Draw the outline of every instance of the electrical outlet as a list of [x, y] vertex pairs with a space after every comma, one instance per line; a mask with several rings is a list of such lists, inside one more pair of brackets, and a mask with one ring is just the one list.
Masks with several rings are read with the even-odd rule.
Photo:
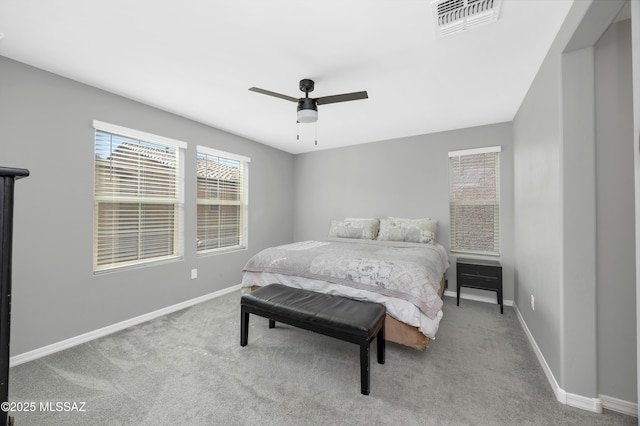
[[196, 269], [192, 269], [191, 272], [191, 279], [196, 279], [198, 276], [198, 270]]
[[535, 302], [534, 295], [531, 295], [531, 308], [533, 312], [535, 309]]

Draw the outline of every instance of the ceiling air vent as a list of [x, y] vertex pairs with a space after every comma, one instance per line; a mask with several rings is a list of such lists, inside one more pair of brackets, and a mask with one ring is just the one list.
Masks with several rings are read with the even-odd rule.
[[439, 38], [474, 28], [478, 26], [496, 21], [499, 15], [501, 0], [436, 0], [432, 2], [432, 6], [434, 21], [434, 26], [436, 33], [436, 38]]

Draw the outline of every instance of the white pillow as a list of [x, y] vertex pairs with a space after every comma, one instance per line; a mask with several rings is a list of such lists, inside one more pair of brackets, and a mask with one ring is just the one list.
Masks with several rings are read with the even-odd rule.
[[420, 219], [412, 219], [389, 217], [390, 218], [380, 220], [380, 228], [378, 240], [415, 242], [420, 243], [433, 244], [437, 244], [437, 237], [438, 221], [430, 218]]
[[332, 220], [329, 232], [329, 237], [364, 239], [375, 239], [377, 235], [379, 226], [379, 219], [363, 218], [346, 218], [342, 220]]

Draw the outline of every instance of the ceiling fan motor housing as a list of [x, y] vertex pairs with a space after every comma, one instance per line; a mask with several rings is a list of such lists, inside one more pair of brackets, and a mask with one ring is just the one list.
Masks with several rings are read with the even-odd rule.
[[312, 98], [302, 98], [298, 100], [298, 106], [297, 110], [299, 111], [304, 110], [312, 110], [317, 111], [317, 109], [316, 100]]

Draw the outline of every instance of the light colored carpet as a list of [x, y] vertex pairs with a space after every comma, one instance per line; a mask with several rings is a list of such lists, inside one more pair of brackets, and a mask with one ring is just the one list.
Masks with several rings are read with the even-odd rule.
[[[10, 369], [10, 402], [36, 402], [34, 412], [12, 412], [17, 425], [207, 425], [512, 425], [516, 424], [569, 425], [637, 424], [637, 419], [612, 412], [596, 414], [558, 404], [512, 308], [506, 306], [501, 316], [496, 305], [463, 300], [460, 307], [455, 307], [455, 299], [445, 298], [444, 315], [437, 338], [424, 352], [388, 343], [385, 365], [377, 364], [373, 343], [371, 367], [371, 396], [360, 395], [359, 346], [281, 324], [270, 330], [266, 319], [251, 315], [248, 347], [239, 346], [240, 296], [237, 292]], [[84, 403], [84, 412], [41, 410], [41, 402], [53, 408], [57, 402]]]

